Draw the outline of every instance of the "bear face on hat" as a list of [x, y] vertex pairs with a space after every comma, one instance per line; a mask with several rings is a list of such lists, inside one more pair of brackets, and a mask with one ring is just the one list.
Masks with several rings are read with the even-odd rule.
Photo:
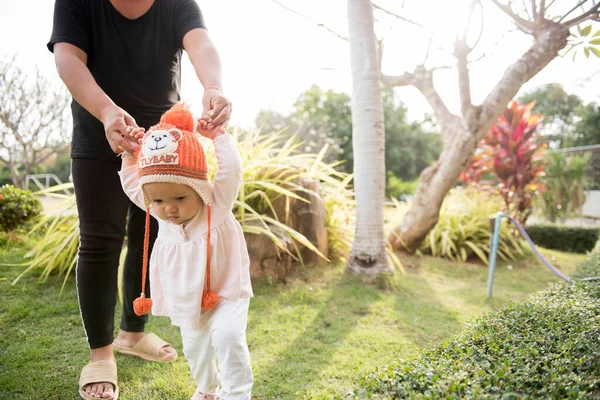
[[178, 128], [171, 128], [169, 129], [151, 130], [146, 133], [143, 139], [142, 154], [146, 157], [150, 157], [156, 155], [160, 155], [173, 152], [177, 149], [179, 141], [183, 138], [183, 134]]

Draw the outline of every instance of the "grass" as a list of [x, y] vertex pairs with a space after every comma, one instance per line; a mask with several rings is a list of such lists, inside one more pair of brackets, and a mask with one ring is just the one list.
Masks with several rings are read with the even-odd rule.
[[[383, 279], [372, 285], [365, 285], [358, 278], [345, 276], [343, 266], [332, 266], [324, 269], [310, 270], [285, 284], [254, 283], [255, 298], [251, 302], [248, 332], [248, 339], [255, 377], [254, 399], [327, 399], [344, 394], [354, 387], [359, 377], [378, 366], [413, 354], [421, 348], [429, 347], [456, 334], [468, 319], [507, 305], [511, 301], [520, 301], [557, 279], [531, 257], [513, 264], [511, 270], [506, 263], [499, 263], [496, 273], [493, 300], [486, 300], [487, 268], [480, 264], [460, 263], [427, 257], [402, 259], [408, 271], [405, 276], [399, 274], [388, 280]], [[61, 279], [51, 276], [46, 283], [39, 283], [37, 272], [28, 275], [15, 285], [10, 284], [20, 272], [19, 268], [0, 266], [0, 399], [57, 399], [76, 398], [76, 385], [80, 369], [88, 360], [88, 352], [77, 305], [74, 280], [70, 278], [60, 298]], [[136, 358], [117, 356], [121, 399], [189, 399], [195, 387], [184, 357], [166, 365], [144, 362]], [[148, 328], [172, 343], [182, 353], [178, 330], [164, 318], [151, 318]], [[569, 275], [586, 256], [544, 250], [544, 255]], [[15, 246], [9, 250], [0, 250], [0, 263], [15, 263], [21, 260], [25, 250]]]

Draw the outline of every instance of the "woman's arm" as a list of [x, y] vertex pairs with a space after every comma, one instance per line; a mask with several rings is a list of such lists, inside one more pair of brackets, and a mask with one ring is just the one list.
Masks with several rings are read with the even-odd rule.
[[195, 28], [186, 33], [183, 39], [183, 46], [189, 57], [199, 79], [205, 90], [203, 97], [203, 115], [199, 122], [202, 129], [209, 130], [216, 128], [223, 133], [225, 132], [232, 110], [231, 102], [226, 98], [222, 92], [222, 71], [221, 62], [217, 50], [208, 33], [205, 29], [199, 28]]
[[133, 152], [139, 150], [137, 142], [129, 138], [125, 131], [128, 126], [137, 127], [134, 119], [124, 110], [117, 106], [99, 86], [92, 75], [87, 66], [87, 54], [77, 46], [64, 42], [54, 44], [55, 61], [58, 73], [73, 97], [79, 104], [103, 123], [107, 139], [114, 153], [124, 151]]

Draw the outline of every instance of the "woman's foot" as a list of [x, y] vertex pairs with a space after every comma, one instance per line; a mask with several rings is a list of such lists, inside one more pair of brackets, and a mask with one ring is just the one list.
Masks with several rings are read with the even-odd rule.
[[[102, 399], [103, 398], [112, 398], [115, 394], [115, 387], [112, 383], [106, 382], [98, 382], [89, 384], [84, 388], [85, 392], [90, 396]], [[114, 354], [112, 345], [108, 345], [103, 347], [90, 350], [90, 362], [93, 362], [101, 360], [109, 360], [115, 362]]]
[[[124, 348], [133, 349], [138, 343], [146, 334], [143, 332], [131, 332], [119, 330], [118, 336], [114, 341], [115, 345]], [[167, 344], [159, 348], [158, 355], [162, 362], [167, 362], [175, 360], [177, 358], [178, 354], [175, 349], [173, 349], [171, 345]]]

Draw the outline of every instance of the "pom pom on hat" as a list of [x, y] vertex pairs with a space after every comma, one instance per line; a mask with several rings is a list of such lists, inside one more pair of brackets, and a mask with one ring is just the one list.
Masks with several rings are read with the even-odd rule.
[[188, 131], [193, 133], [195, 129], [194, 130], [195, 122], [193, 116], [189, 109], [185, 104], [181, 103], [177, 103], [161, 117], [159, 124], [172, 125], [178, 128], [178, 129]]

